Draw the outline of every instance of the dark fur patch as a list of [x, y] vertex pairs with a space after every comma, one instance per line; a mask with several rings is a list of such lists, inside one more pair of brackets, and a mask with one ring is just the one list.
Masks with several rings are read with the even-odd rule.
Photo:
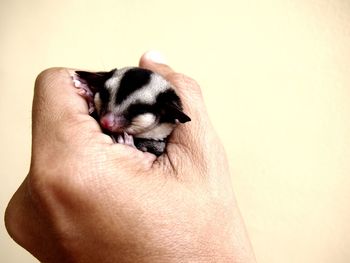
[[101, 105], [100, 114], [103, 115], [107, 110], [108, 104], [110, 100], [110, 93], [106, 88], [104, 85], [99, 89], [99, 96], [101, 101]]
[[187, 122], [191, 120], [184, 112], [183, 114], [182, 104], [180, 99], [173, 89], [169, 89], [159, 94], [156, 99], [156, 106], [159, 110], [160, 116], [160, 122], [161, 122], [175, 123], [175, 119], [183, 123]]
[[125, 117], [130, 120], [135, 117], [141, 114], [147, 113], [151, 113], [157, 115], [157, 109], [154, 105], [139, 103], [135, 104], [132, 104], [127, 110], [126, 115]]
[[110, 98], [110, 94], [108, 90], [107, 90], [104, 86], [100, 88], [99, 92], [100, 98], [103, 104], [108, 104]]
[[125, 73], [120, 82], [119, 88], [117, 93], [116, 96], [116, 103], [119, 104], [124, 100], [132, 93], [137, 90], [141, 88], [145, 85], [148, 84], [151, 78], [152, 71], [146, 69], [138, 68], [133, 68], [125, 72]]
[[159, 156], [165, 151], [166, 143], [166, 141], [165, 140], [159, 141], [155, 140], [138, 138], [134, 138], [135, 147], [142, 151], [147, 152], [153, 153], [154, 155]]
[[78, 71], [74, 72], [82, 79], [85, 80], [90, 87], [94, 93], [99, 91], [104, 85], [107, 80], [112, 77], [116, 69], [114, 69], [108, 72], [92, 72], [82, 71]]
[[147, 113], [151, 113], [155, 115], [160, 123], [175, 123], [177, 119], [180, 123], [184, 123], [191, 120], [182, 110], [182, 106], [181, 101], [177, 94], [176, 94], [174, 90], [169, 88], [169, 89], [159, 94], [156, 98], [156, 104], [151, 104], [137, 103], [130, 105], [125, 114], [125, 117], [130, 120], [137, 116], [141, 114]]

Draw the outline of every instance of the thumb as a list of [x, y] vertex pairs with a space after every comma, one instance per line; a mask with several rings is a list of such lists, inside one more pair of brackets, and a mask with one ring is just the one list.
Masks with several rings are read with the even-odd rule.
[[201, 90], [198, 84], [193, 79], [175, 71], [165, 63], [165, 61], [161, 54], [155, 51], [149, 51], [142, 56], [139, 63], [140, 67], [146, 68], [161, 75], [171, 83], [182, 102], [184, 111], [191, 119], [191, 121], [183, 125], [179, 125], [174, 131], [168, 142], [167, 151], [167, 155], [178, 155], [178, 151], [185, 152], [192, 155], [196, 155], [195, 161], [199, 157], [198, 154], [206, 154], [208, 146], [218, 145], [218, 141], [209, 119], [206, 109]]

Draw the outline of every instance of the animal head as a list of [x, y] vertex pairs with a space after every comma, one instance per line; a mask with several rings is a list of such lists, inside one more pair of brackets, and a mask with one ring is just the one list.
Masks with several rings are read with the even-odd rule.
[[169, 135], [177, 123], [184, 123], [191, 120], [183, 111], [181, 101], [175, 91], [168, 82], [161, 76], [149, 70], [135, 67], [131, 67], [107, 72], [96, 72], [76, 71], [77, 75], [82, 79], [87, 82], [94, 95], [95, 110], [99, 117], [100, 125], [105, 129], [113, 133], [119, 133], [126, 132], [137, 137], [143, 138], [162, 139]]

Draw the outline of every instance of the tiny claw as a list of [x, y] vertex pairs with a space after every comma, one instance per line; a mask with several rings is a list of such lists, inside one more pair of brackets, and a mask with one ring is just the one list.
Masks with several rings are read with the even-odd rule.
[[124, 134], [125, 144], [135, 148], [136, 147], [134, 143], [133, 136], [128, 134], [129, 133], [124, 132]]
[[117, 140], [118, 143], [130, 146], [131, 147], [136, 148], [136, 145], [135, 147], [133, 136], [128, 134], [129, 133], [124, 132], [123, 135], [118, 135]]
[[121, 144], [125, 144], [123, 143], [125, 142], [123, 136], [122, 135], [118, 135], [117, 142]]
[[74, 87], [79, 88], [78, 93], [80, 95], [84, 97], [88, 95], [87, 94], [86, 90], [82, 89], [81, 89], [77, 86]]
[[89, 110], [88, 108], [89, 114], [90, 114], [94, 112], [95, 108], [93, 102], [89, 102]]
[[82, 85], [81, 80], [80, 82], [77, 78], [76, 80], [73, 76], [73, 83], [76, 88], [81, 88]]
[[94, 95], [89, 86], [84, 80], [81, 80], [78, 76], [74, 75], [73, 77], [72, 75], [72, 79], [74, 87], [77, 88], [78, 92], [78, 94], [84, 98], [87, 101], [89, 114], [90, 114], [95, 110], [94, 105], [93, 99]]

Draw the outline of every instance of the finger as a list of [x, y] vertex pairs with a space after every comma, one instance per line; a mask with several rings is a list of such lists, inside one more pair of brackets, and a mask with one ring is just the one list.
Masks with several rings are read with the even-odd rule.
[[149, 51], [145, 53], [144, 53], [140, 59], [139, 63], [139, 67], [146, 68], [159, 74], [166, 78], [169, 77], [169, 75], [174, 74], [175, 74], [175, 72], [171, 67], [166, 64], [166, 61], [162, 54], [156, 51]]
[[53, 110], [51, 113], [56, 113], [65, 111], [67, 109], [74, 114], [79, 113], [86, 113], [86, 105], [81, 97], [82, 96], [76, 96], [80, 90], [74, 89], [72, 77], [75, 71], [64, 68], [51, 68], [46, 70], [45, 70], [39, 74], [36, 80], [35, 86], [34, 101], [34, 106], [41, 107], [47, 107]]
[[36, 80], [34, 93], [33, 108], [33, 146], [38, 142], [40, 146], [47, 141], [52, 141], [53, 138], [62, 140], [73, 141], [77, 143], [84, 141], [93, 134], [102, 134], [99, 125], [93, 118], [89, 116], [89, 111], [87, 102], [80, 94], [79, 89], [75, 88], [72, 80], [73, 70], [62, 68], [51, 68], [40, 73]]

